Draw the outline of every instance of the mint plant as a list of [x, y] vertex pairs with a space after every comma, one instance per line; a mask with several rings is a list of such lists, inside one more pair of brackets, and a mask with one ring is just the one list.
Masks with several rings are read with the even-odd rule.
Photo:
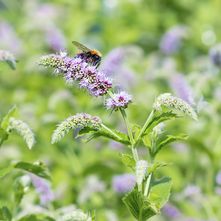
[[[168, 93], [162, 94], [157, 97], [153, 105], [152, 111], [147, 117], [143, 125], [132, 124], [129, 119], [126, 110], [132, 102], [132, 96], [123, 90], [119, 92], [114, 90], [111, 79], [107, 78], [105, 74], [87, 58], [86, 59], [78, 54], [72, 58], [67, 55], [67, 53], [62, 52], [59, 54], [53, 54], [44, 56], [40, 59], [39, 64], [48, 67], [54, 68], [54, 72], [59, 75], [63, 76], [67, 83], [72, 84], [77, 82], [80, 88], [86, 89], [91, 95], [96, 97], [105, 96], [105, 105], [107, 109], [120, 113], [127, 129], [127, 133], [122, 132], [105, 124], [98, 116], [92, 116], [88, 113], [77, 113], [61, 122], [54, 131], [51, 141], [53, 144], [58, 142], [70, 131], [75, 129], [78, 136], [87, 135], [87, 140], [103, 137], [123, 144], [129, 147], [130, 153], [121, 155], [121, 159], [125, 166], [130, 167], [136, 176], [136, 184], [132, 191], [124, 196], [123, 201], [126, 206], [134, 218], [139, 221], [145, 221], [157, 214], [159, 214], [161, 209], [169, 199], [172, 183], [171, 178], [167, 177], [163, 177], [157, 180], [154, 173], [161, 167], [167, 164], [155, 161], [156, 157], [165, 146], [178, 140], [183, 140], [187, 139], [187, 135], [170, 135], [163, 131], [162, 126], [165, 121], [187, 116], [197, 121], [197, 115], [193, 108], [185, 101]], [[144, 146], [148, 149], [148, 154], [145, 159], [141, 159], [137, 150], [140, 146]], [[74, 218], [68, 218], [64, 221], [74, 221]], [[92, 220], [86, 218], [78, 220]]]

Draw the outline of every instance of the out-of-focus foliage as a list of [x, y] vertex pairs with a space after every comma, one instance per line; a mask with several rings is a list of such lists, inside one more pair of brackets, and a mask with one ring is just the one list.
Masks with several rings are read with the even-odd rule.
[[[189, 220], [204, 221], [221, 220], [221, 180], [220, 176], [221, 166], [221, 131], [220, 127], [221, 117], [221, 75], [219, 66], [214, 66], [221, 55], [209, 56], [209, 49], [221, 41], [221, 30], [220, 15], [221, 1], [173, 0], [58, 0], [49, 1], [33, 0], [0, 0], [0, 50], [6, 50], [14, 55], [15, 59], [5, 59], [0, 52], [0, 120], [14, 103], [17, 107], [20, 119], [24, 120], [34, 130], [36, 142], [32, 150], [27, 149], [23, 140], [14, 133], [10, 133], [10, 138], [3, 143], [0, 150], [0, 168], [8, 168], [12, 162], [29, 162], [32, 166], [35, 161], [41, 161], [48, 166], [52, 180], [36, 180], [34, 176], [21, 170], [11, 174], [5, 171], [0, 183], [0, 219], [10, 220], [11, 215], [7, 208], [14, 212], [22, 220], [50, 220], [54, 217], [59, 217], [68, 212], [72, 212], [79, 208], [90, 216], [96, 210], [96, 221], [119, 221], [133, 220], [122, 201], [122, 195], [116, 183], [116, 177], [132, 171], [123, 166], [120, 155], [129, 152], [127, 148], [105, 139], [98, 139], [84, 144], [83, 138], [73, 139], [75, 134], [71, 133], [59, 143], [51, 145], [50, 141], [53, 129], [64, 119], [81, 111], [99, 117], [113, 128], [126, 131], [118, 113], [105, 110], [103, 98], [94, 98], [78, 88], [66, 84], [62, 78], [53, 76], [50, 71], [38, 66], [39, 56], [66, 50], [73, 56], [77, 51], [70, 42], [76, 40], [101, 51], [103, 55], [103, 62], [100, 68], [111, 70], [110, 74], [116, 84], [116, 91], [125, 88], [133, 95], [133, 102], [128, 109], [129, 117], [132, 122], [139, 124], [145, 120], [156, 97], [162, 93], [172, 93], [188, 102], [198, 113], [198, 121], [194, 122], [187, 119], [178, 119], [164, 124], [171, 134], [162, 134], [168, 137], [178, 133], [187, 133], [190, 137], [186, 141], [165, 146], [157, 159], [165, 164], [156, 165], [158, 176], [169, 176], [173, 179], [172, 194], [161, 215], [151, 219], [161, 221], [180, 221]], [[14, 197], [21, 202], [18, 212], [14, 206], [13, 192], [18, 193]], [[138, 148], [140, 156], [145, 156], [147, 151], [141, 143]], [[31, 211], [40, 215], [30, 218], [27, 214]], [[7, 62], [13, 67], [16, 63], [16, 70], [8, 69]], [[127, 178], [120, 183], [127, 184]], [[11, 184], [16, 180], [15, 186]]]

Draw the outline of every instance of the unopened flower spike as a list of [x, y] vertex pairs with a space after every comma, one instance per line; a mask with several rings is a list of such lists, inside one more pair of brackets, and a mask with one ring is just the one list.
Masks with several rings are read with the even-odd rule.
[[13, 130], [15, 131], [22, 136], [22, 137], [25, 141], [29, 149], [31, 149], [33, 146], [35, 142], [34, 134], [33, 133], [29, 126], [24, 122], [20, 120], [16, 119], [12, 117], [11, 117], [9, 121], [8, 131], [13, 131]]
[[56, 143], [62, 139], [70, 130], [79, 128], [81, 129], [85, 128], [89, 128], [93, 130], [98, 130], [101, 126], [102, 121], [101, 120], [100, 118], [96, 116], [92, 116], [88, 114], [84, 113], [79, 113], [77, 114], [69, 117], [58, 125], [52, 136], [51, 144]]
[[198, 119], [197, 116], [196, 112], [194, 110], [188, 103], [181, 99], [171, 95], [170, 93], [164, 93], [157, 97], [154, 103], [153, 108], [157, 111], [162, 111], [162, 107], [165, 107], [174, 110], [182, 112], [183, 114], [188, 116], [196, 120]]

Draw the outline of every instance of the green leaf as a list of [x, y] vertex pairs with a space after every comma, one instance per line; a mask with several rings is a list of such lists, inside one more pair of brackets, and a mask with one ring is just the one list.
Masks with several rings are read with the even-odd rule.
[[46, 215], [42, 214], [30, 214], [32, 215], [27, 215], [23, 217], [16, 221], [54, 221], [56, 220]]
[[20, 204], [23, 197], [25, 193], [24, 188], [24, 187], [18, 178], [15, 182], [14, 187], [14, 199], [15, 207], [16, 207]]
[[11, 213], [8, 208], [4, 206], [5, 207], [1, 207], [0, 210], [0, 220], [3, 221], [11, 221], [12, 220], [12, 216]]
[[3, 143], [3, 142], [7, 140], [8, 139], [8, 135], [9, 135], [4, 129], [0, 128], [0, 147]]
[[121, 132], [116, 130], [112, 130], [113, 133], [110, 132], [102, 128], [96, 131], [89, 130], [86, 128], [83, 129], [79, 131], [79, 135], [89, 134], [91, 135], [89, 139], [86, 141], [89, 141], [98, 137], [103, 137], [119, 142], [123, 144], [129, 145], [130, 143], [130, 142], [127, 135]]
[[4, 117], [2, 121], [1, 122], [1, 128], [5, 130], [6, 132], [7, 130], [9, 125], [9, 121], [12, 116], [14, 116], [15, 113], [17, 109], [16, 106], [13, 106]]
[[132, 169], [134, 169], [136, 165], [136, 163], [132, 156], [128, 154], [120, 154], [121, 161], [122, 161], [124, 165]]
[[149, 134], [144, 134], [146, 135], [142, 136], [142, 140], [144, 145], [150, 149], [151, 147], [151, 136], [150, 138]]
[[134, 140], [137, 140], [139, 134], [141, 130], [141, 127], [138, 125], [134, 124], [132, 127], [132, 131], [134, 138]]
[[171, 135], [167, 135], [165, 139], [158, 144], [157, 147], [156, 152], [155, 150], [154, 155], [156, 155], [162, 148], [171, 143], [177, 141], [182, 141], [187, 139], [188, 137], [187, 135], [183, 134], [182, 135], [176, 136]]
[[14, 60], [6, 60], [6, 62], [11, 69], [14, 70], [16, 69], [16, 61]]
[[163, 179], [155, 181], [151, 186], [149, 194], [145, 197], [142, 192], [139, 192], [136, 187], [129, 193], [123, 198], [123, 202], [124, 202], [128, 209], [134, 217], [135, 218], [140, 221], [145, 221], [149, 218], [159, 213], [161, 208], [165, 205], [169, 198], [170, 193], [172, 184], [171, 179], [167, 177], [163, 178]]
[[2, 169], [0, 169], [0, 178], [2, 178], [12, 171], [13, 167], [14, 166], [9, 166], [7, 167], [6, 167]]
[[155, 113], [152, 119], [148, 125], [147, 126], [145, 130], [143, 135], [147, 134], [156, 126], [160, 123], [164, 122], [165, 121], [170, 120], [175, 118], [179, 118], [179, 116], [171, 111], [169, 112], [164, 112], [160, 114], [159, 113]]
[[25, 162], [19, 162], [14, 165], [15, 168], [24, 170], [34, 174], [38, 176], [43, 178], [48, 179], [50, 180], [51, 178], [49, 173], [47, 169], [44, 165], [45, 164], [40, 163], [36, 164], [33, 164]]
[[151, 173], [153, 173], [158, 169], [162, 167], [168, 166], [169, 164], [170, 163], [158, 162], [153, 163], [155, 164], [149, 165], [148, 170], [148, 174]]
[[150, 190], [148, 197], [148, 201], [152, 204], [154, 204], [155, 208], [157, 208], [158, 211], [165, 205], [169, 198], [172, 185], [172, 183], [171, 178], [167, 177], [165, 177], [160, 180], [156, 181], [155, 182], [151, 187]]
[[134, 217], [135, 218], [140, 221], [145, 221], [149, 218], [157, 214], [157, 212], [152, 204], [148, 202], [147, 197], [146, 200], [142, 193], [137, 190], [137, 188], [135, 188], [123, 198], [123, 202], [124, 202], [128, 209]]

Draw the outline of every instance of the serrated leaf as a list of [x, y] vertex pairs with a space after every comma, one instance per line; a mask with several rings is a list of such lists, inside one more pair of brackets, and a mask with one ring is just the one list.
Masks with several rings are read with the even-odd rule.
[[172, 183], [171, 178], [167, 177], [164, 177], [163, 179], [156, 181], [154, 185], [152, 187], [151, 185], [150, 191], [148, 197], [148, 201], [152, 204], [159, 210], [165, 205], [169, 198], [172, 185]]
[[166, 177], [165, 178], [155, 181], [151, 186], [149, 194], [145, 197], [142, 192], [138, 191], [137, 187], [136, 187], [129, 193], [123, 198], [123, 201], [133, 216], [138, 220], [146, 221], [149, 218], [155, 215], [160, 212], [160, 210], [165, 204], [168, 201], [171, 189], [172, 183], [170, 178]]
[[122, 161], [124, 165], [132, 169], [134, 169], [136, 165], [136, 163], [132, 156], [128, 154], [120, 154], [121, 161]]
[[16, 221], [54, 221], [56, 220], [46, 215], [42, 214], [30, 214], [32, 215], [27, 215], [23, 217]]
[[157, 214], [157, 213], [152, 205], [145, 198], [140, 191], [139, 193], [137, 189], [138, 188], [135, 188], [123, 198], [123, 202], [124, 202], [128, 209], [131, 213], [136, 219], [141, 221], [145, 221], [149, 218]]
[[182, 141], [187, 139], [188, 137], [188, 136], [184, 134], [184, 135], [175, 136], [171, 135], [167, 135], [165, 139], [158, 144], [157, 147], [156, 151], [154, 153], [155, 156], [161, 149], [167, 145], [176, 141]]
[[16, 106], [13, 106], [4, 117], [2, 121], [1, 122], [1, 128], [5, 130], [6, 132], [9, 125], [9, 121], [11, 117], [13, 117], [17, 109]]
[[155, 162], [154, 164], [149, 166], [148, 169], [148, 173], [153, 173], [158, 169], [162, 167], [168, 166], [169, 164], [170, 163], [159, 162]]
[[33, 164], [25, 162], [19, 162], [15, 164], [14, 167], [18, 169], [21, 169], [34, 174], [38, 176], [43, 178], [48, 179], [50, 180], [51, 178], [49, 173], [46, 167], [42, 164]]
[[8, 208], [4, 206], [5, 207], [1, 207], [0, 210], [0, 220], [5, 221], [11, 221], [12, 220], [12, 216], [11, 213]]

